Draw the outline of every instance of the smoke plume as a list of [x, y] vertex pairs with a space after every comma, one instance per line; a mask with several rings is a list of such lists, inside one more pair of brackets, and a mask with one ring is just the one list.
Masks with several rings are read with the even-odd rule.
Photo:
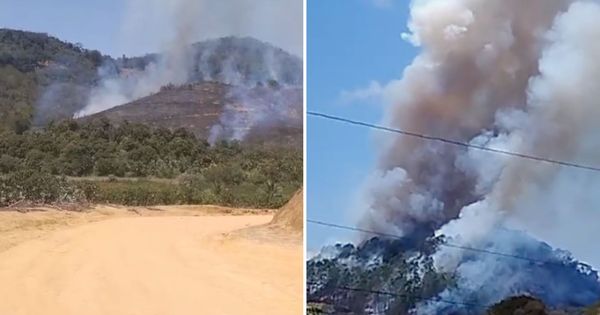
[[[136, 50], [131, 46], [140, 46], [155, 50], [158, 54], [150, 56], [141, 62], [145, 63], [141, 69], [135, 68], [115, 71], [115, 64], [109, 64], [99, 70], [101, 83], [92, 91], [87, 105], [74, 116], [78, 117], [85, 116], [108, 109], [159, 91], [161, 87], [169, 84], [178, 85], [190, 82], [199, 68], [211, 66], [208, 60], [202, 60], [210, 51], [209, 47], [201, 52], [191, 44], [198, 41], [225, 36], [253, 36], [290, 50], [297, 54], [302, 54], [302, 1], [294, 0], [277, 1], [265, 0], [206, 1], [186, 0], [165, 1], [159, 0], [146, 1], [136, 0], [129, 0], [127, 12], [123, 21], [123, 45], [130, 50]], [[233, 59], [220, 60], [224, 74], [220, 74], [219, 78], [225, 76], [224, 83], [238, 83], [240, 76], [236, 69], [227, 69], [228, 62]], [[274, 56], [264, 56], [265, 61]], [[204, 79], [211, 79], [211, 73]]]
[[302, 111], [302, 90], [298, 87], [258, 87], [250, 89], [237, 87], [229, 91], [228, 101], [218, 123], [211, 128], [208, 140], [211, 145], [221, 140], [244, 140], [250, 133], [259, 134], [262, 129], [294, 129], [301, 130], [303, 126]]
[[[600, 113], [598, 81], [600, 77], [600, 43], [600, 0], [412, 0], [410, 32], [403, 37], [423, 49], [405, 71], [401, 81], [388, 87], [388, 94], [396, 95], [385, 116], [386, 124], [398, 128], [514, 152], [589, 165], [600, 165]], [[394, 135], [387, 137], [377, 165], [377, 176], [367, 192], [370, 205], [362, 223], [366, 228], [413, 237], [425, 237], [444, 234], [460, 245], [497, 249], [510, 253], [526, 248], [531, 241], [519, 234], [504, 237], [501, 229], [517, 229], [539, 240], [571, 252], [577, 258], [600, 268], [600, 254], [594, 241], [597, 237], [595, 224], [600, 218], [600, 173], [484, 152]], [[457, 271], [465, 279], [463, 289], [484, 290], [486, 286], [471, 280], [504, 277], [516, 279], [520, 270], [502, 267], [503, 259], [465, 256], [464, 251], [442, 249], [436, 256], [437, 268]], [[497, 292], [498, 296], [516, 291], [513, 287]]]

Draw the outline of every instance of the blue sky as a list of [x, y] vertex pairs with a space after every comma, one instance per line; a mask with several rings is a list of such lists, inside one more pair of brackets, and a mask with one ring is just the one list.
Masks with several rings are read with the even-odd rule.
[[[166, 43], [170, 43], [174, 38], [175, 29], [193, 29], [191, 41], [197, 41], [211, 38], [234, 35], [241, 36], [251, 36], [273, 44], [299, 56], [302, 51], [303, 0], [219, 0], [200, 2], [192, 0], [28, 0], [0, 0], [0, 27], [13, 28], [46, 33], [70, 42], [81, 43], [87, 48], [94, 49], [116, 57], [124, 54], [131, 56], [160, 51]], [[187, 17], [182, 19], [182, 14]]]
[[124, 53], [134, 53], [131, 51], [127, 52], [120, 48], [117, 40], [124, 12], [125, 0], [88, 0], [84, 1], [64, 0], [41, 1], [37, 0], [0, 0], [0, 27], [13, 28], [46, 33], [74, 43], [82, 43], [86, 48], [99, 50], [106, 54], [118, 56]]
[[[307, 0], [307, 109], [377, 123], [382, 119], [383, 105], [376, 100], [342, 102], [344, 92], [366, 88], [372, 81], [384, 83], [401, 78], [403, 69], [411, 62], [417, 52], [415, 48], [401, 39], [401, 34], [407, 31], [408, 1], [378, 0]], [[372, 131], [358, 127], [349, 126], [308, 116], [307, 124], [307, 218], [351, 225], [356, 223], [353, 213], [356, 209], [359, 191], [375, 164], [376, 154]], [[344, 232], [308, 224], [307, 244], [309, 252], [315, 252], [324, 244], [351, 238]]]

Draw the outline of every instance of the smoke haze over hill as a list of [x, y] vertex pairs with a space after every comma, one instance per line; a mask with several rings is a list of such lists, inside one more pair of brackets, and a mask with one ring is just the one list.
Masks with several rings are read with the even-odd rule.
[[[217, 42], [212, 47], [206, 43], [201, 49], [191, 44], [199, 39], [214, 38], [221, 36], [242, 35], [252, 34], [260, 38], [272, 39], [297, 53], [301, 53], [302, 41], [302, 1], [294, 0], [278, 1], [260, 0], [262, 1], [237, 0], [232, 2], [180, 0], [172, 1], [148, 1], [130, 0], [127, 16], [124, 20], [123, 35], [127, 43], [136, 43], [150, 41], [159, 41], [158, 55], [140, 71], [127, 76], [116, 76], [105, 68], [100, 70], [103, 79], [99, 87], [92, 91], [88, 104], [75, 116], [85, 116], [119, 105], [156, 92], [163, 86], [169, 84], [180, 85], [191, 81], [197, 66], [207, 80], [217, 76], [225, 83], [233, 84], [282, 79], [279, 75], [289, 62], [281, 57], [284, 53], [272, 47], [265, 49], [248, 40], [242, 49], [251, 53], [258, 48], [261, 59], [258, 65], [264, 68], [257, 70], [266, 74], [258, 74], [254, 80], [243, 77], [244, 67], [252, 67], [255, 60], [236, 59], [236, 52], [230, 48], [220, 52], [225, 55], [215, 56], [221, 43]], [[219, 73], [206, 71], [217, 58], [221, 66]], [[241, 57], [246, 57], [242, 52]]]
[[[126, 13], [122, 23], [122, 29], [120, 43], [128, 51], [138, 51], [139, 54], [164, 51], [165, 45], [183, 35], [182, 39], [189, 39], [185, 44], [226, 36], [251, 37], [264, 41], [290, 52], [298, 57], [302, 57], [303, 45], [303, 2], [298, 0], [246, 0], [212, 1], [174, 0], [170, 1], [152, 0], [128, 0]], [[181, 23], [186, 20], [190, 22]]]

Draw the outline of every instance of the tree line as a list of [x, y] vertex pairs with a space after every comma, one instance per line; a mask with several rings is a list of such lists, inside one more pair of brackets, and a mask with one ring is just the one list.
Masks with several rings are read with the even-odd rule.
[[185, 129], [172, 130], [125, 122], [116, 125], [104, 119], [85, 123], [69, 120], [49, 124], [46, 128], [30, 130], [20, 133], [8, 130], [0, 133], [0, 206], [25, 199], [42, 203], [81, 200], [140, 205], [186, 203], [211, 203], [237, 206], [274, 207], [281, 205], [302, 184], [302, 152], [296, 149], [255, 145], [250, 146], [235, 142], [221, 142], [211, 146], [206, 140], [197, 138]]

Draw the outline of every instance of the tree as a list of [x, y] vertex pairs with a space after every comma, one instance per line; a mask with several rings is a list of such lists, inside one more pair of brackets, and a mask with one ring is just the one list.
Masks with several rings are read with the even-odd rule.
[[126, 174], [126, 169], [125, 162], [114, 158], [102, 158], [97, 160], [94, 167], [94, 171], [96, 175], [101, 176], [106, 176], [113, 175], [118, 177], [122, 177]]
[[4, 154], [0, 156], [0, 173], [5, 173], [3, 174], [10, 173], [16, 171], [19, 165], [19, 159], [13, 157], [5, 154]]
[[24, 168], [34, 170], [41, 170], [43, 165], [44, 161], [48, 160], [46, 156], [46, 154], [39, 150], [35, 148], [29, 151], [28, 150], [24, 163]]
[[64, 174], [71, 176], [82, 176], [91, 174], [93, 170], [94, 162], [91, 153], [85, 145], [79, 142], [75, 141], [68, 144], [63, 151], [60, 158], [62, 165]]

